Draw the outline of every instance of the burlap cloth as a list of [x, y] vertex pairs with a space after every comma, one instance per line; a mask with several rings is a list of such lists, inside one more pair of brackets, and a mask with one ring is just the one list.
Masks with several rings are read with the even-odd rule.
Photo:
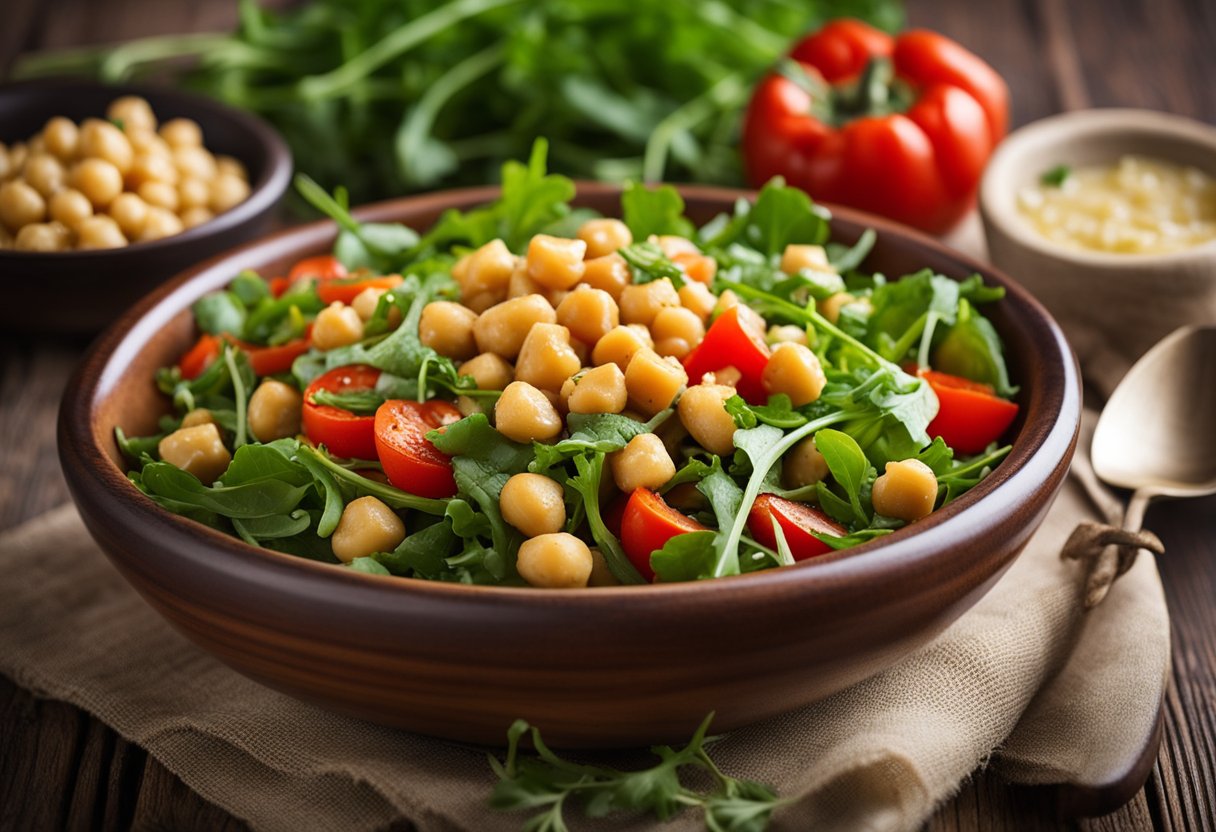
[[[794, 802], [775, 813], [774, 828], [804, 830], [913, 830], [979, 766], [992, 765], [1015, 783], [1093, 783], [1145, 744], [1155, 725], [1169, 659], [1169, 621], [1154, 559], [1142, 554], [1099, 607], [1083, 611], [1084, 563], [1060, 560], [1061, 546], [1080, 520], [1105, 520], [1072, 476], [1043, 526], [997, 587], [935, 641], [885, 672], [825, 701], [733, 733], [715, 744], [711, 752], [725, 772], [769, 783]], [[494, 781], [483, 749], [460, 746], [337, 716], [268, 690], [221, 665], [170, 629], [120, 578], [94, 544], [72, 507], [63, 507], [0, 536], [0, 671], [34, 693], [80, 706], [150, 753], [198, 793], [258, 828], [269, 830], [371, 830], [406, 817], [422, 830], [519, 829], [525, 815], [495, 813], [485, 803]], [[1106, 393], [1125, 365], [1083, 353], [1087, 376]], [[573, 828], [652, 828], [652, 819], [617, 818], [591, 823], [572, 810]], [[687, 811], [664, 829], [701, 829], [700, 815]], [[1088, 412], [1080, 453], [1087, 452], [1094, 413]]]

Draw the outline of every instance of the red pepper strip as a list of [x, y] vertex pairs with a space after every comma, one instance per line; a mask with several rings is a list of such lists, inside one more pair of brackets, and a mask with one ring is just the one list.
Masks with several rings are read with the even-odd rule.
[[704, 374], [733, 366], [742, 374], [736, 386], [739, 395], [751, 404], [764, 404], [768, 399], [762, 381], [762, 374], [772, 353], [764, 340], [763, 326], [751, 317], [751, 311], [737, 305], [722, 312], [710, 327], [701, 343], [684, 359], [684, 366], [692, 385], [698, 384]]
[[939, 437], [958, 454], [978, 454], [1002, 436], [1016, 418], [1019, 408], [1016, 403], [996, 396], [991, 386], [956, 376], [928, 369], [920, 369], [917, 374], [929, 383], [939, 400], [939, 412], [927, 428], [930, 437]]

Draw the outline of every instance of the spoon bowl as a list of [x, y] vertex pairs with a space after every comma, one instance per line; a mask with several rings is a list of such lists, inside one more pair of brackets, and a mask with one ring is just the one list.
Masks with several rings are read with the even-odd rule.
[[1091, 449], [1092, 464], [1095, 474], [1110, 485], [1134, 490], [1123, 519], [1124, 530], [1139, 531], [1149, 503], [1157, 497], [1198, 497], [1216, 493], [1216, 374], [1216, 326], [1186, 326], [1175, 331], [1147, 352], [1129, 371], [1107, 403], [1096, 427]]

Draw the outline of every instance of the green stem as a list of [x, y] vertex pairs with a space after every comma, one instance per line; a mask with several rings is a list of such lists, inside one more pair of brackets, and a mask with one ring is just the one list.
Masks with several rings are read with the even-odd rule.
[[13, 77], [32, 77], [95, 70], [103, 79], [111, 81], [123, 80], [136, 65], [160, 60], [207, 54], [219, 49], [230, 48], [234, 43], [231, 35], [224, 33], [197, 33], [181, 35], [157, 36], [130, 41], [118, 46], [113, 44], [55, 51], [37, 54], [22, 59]]
[[690, 128], [718, 110], [740, 104], [747, 93], [747, 86], [738, 72], [724, 77], [703, 93], [682, 105], [659, 122], [646, 144], [643, 160], [643, 180], [647, 182], [657, 182], [662, 180], [670, 147], [677, 134]]
[[496, 44], [471, 56], [448, 70], [431, 84], [402, 124], [396, 142], [399, 159], [421, 145], [442, 108], [456, 93], [503, 63], [506, 51], [502, 44]]
[[317, 101], [340, 96], [384, 65], [400, 57], [435, 35], [464, 21], [495, 9], [520, 2], [520, 0], [455, 0], [415, 19], [401, 26], [341, 66], [329, 72], [304, 78], [297, 84], [301, 96], [308, 100]]
[[247, 434], [246, 415], [247, 403], [245, 386], [234, 358], [234, 349], [226, 345], [224, 349], [224, 360], [231, 377], [234, 393], [236, 424], [234, 444], [234, 450], [243, 446], [247, 441]]

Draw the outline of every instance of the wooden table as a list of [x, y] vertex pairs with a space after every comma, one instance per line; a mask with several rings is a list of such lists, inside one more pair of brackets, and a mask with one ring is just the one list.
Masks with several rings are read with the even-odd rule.
[[[1136, 106], [1167, 110], [1216, 123], [1216, 3], [1206, 0], [1001, 0], [979, 3], [944, 0], [915, 0], [909, 4], [912, 23], [941, 30], [988, 58], [1012, 87], [1015, 125], [1062, 110], [1096, 106]], [[991, 829], [1193, 830], [1215, 828], [1216, 801], [1216, 498], [1155, 506], [1146, 520], [1168, 546], [1160, 566], [1173, 620], [1174, 670], [1166, 705], [1164, 743], [1148, 783], [1127, 806], [1108, 816], [1078, 823], [1058, 821], [1042, 800], [980, 771], [928, 823], [930, 830]], [[244, 825], [196, 795], [146, 754], [85, 713], [67, 704], [38, 700], [0, 676], [0, 830], [79, 828], [229, 829]], [[68, 500], [55, 449], [55, 416], [61, 390], [86, 343], [0, 334], [0, 530]], [[6, 0], [0, 39], [0, 74], [20, 51], [113, 41], [155, 33], [230, 28], [235, 18], [235, 3], [173, 0]]]

